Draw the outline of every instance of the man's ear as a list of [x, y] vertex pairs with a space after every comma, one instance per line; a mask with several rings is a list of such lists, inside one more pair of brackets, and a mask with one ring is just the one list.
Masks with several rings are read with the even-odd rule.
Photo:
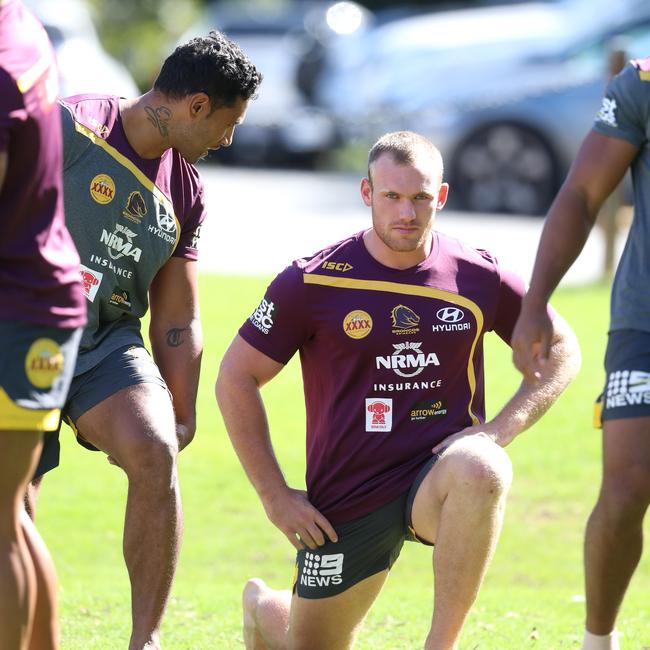
[[199, 92], [191, 95], [189, 104], [190, 114], [191, 117], [200, 117], [208, 115], [210, 112], [210, 100], [206, 93], [202, 92]]
[[438, 195], [436, 209], [441, 210], [444, 206], [447, 200], [448, 196], [449, 187], [448, 183], [442, 183], [438, 192]]
[[363, 178], [361, 182], [361, 186], [360, 188], [363, 201], [366, 206], [370, 207], [372, 203], [372, 186], [371, 181], [367, 178]]

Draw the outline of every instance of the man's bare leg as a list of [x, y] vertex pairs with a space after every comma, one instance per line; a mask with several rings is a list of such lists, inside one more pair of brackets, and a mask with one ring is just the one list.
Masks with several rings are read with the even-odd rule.
[[473, 436], [460, 440], [451, 445], [431, 469], [418, 490], [413, 505], [412, 519], [416, 533], [422, 538], [435, 543], [433, 563], [435, 588], [432, 622], [425, 646], [429, 650], [456, 650], [461, 631], [467, 615], [475, 600], [487, 568], [494, 552], [503, 521], [506, 497], [512, 478], [511, 463], [505, 451], [487, 438]]
[[605, 421], [603, 433], [603, 478], [598, 500], [588, 522], [585, 539], [585, 571], [587, 607], [586, 628], [590, 633], [603, 639], [590, 639], [590, 645], [597, 643], [606, 650], [618, 647], [615, 636], [610, 638], [622, 602], [629, 583], [641, 557], [643, 542], [643, 521], [650, 499], [650, 418], [628, 418]]
[[385, 582], [388, 572], [383, 571], [358, 583], [339, 595], [321, 599], [306, 599], [293, 595], [287, 590], [280, 591], [271, 589], [258, 579], [249, 580], [243, 592], [244, 622], [244, 638], [246, 650], [347, 650], [351, 648], [369, 609]]
[[174, 413], [168, 393], [160, 386], [146, 383], [132, 386], [121, 390], [80, 416], [76, 424], [81, 435], [94, 445], [108, 454], [127, 474], [128, 490], [123, 541], [124, 555], [131, 583], [133, 627], [129, 650], [156, 650], [160, 648], [160, 627], [174, 577], [182, 535], [182, 511], [176, 461], [178, 446], [176, 438]]
[[245, 648], [249, 650], [271, 650], [275, 648], [281, 648], [285, 646], [288, 632], [291, 601], [292, 596], [290, 590], [272, 590], [261, 580], [257, 578], [250, 579], [244, 589], [242, 598], [243, 614], [243, 632]]
[[50, 554], [34, 523], [25, 510], [21, 514], [21, 525], [34, 567], [37, 586], [37, 594], [29, 650], [52, 650], [58, 647], [59, 632], [57, 617], [57, 582], [54, 564]]
[[1, 431], [0, 436], [0, 648], [10, 650], [25, 650], [28, 646], [33, 620], [37, 586], [33, 562], [21, 527], [20, 518], [23, 507], [23, 496], [28, 482], [36, 466], [41, 446], [40, 433], [28, 431]]
[[26, 489], [24, 497], [24, 503], [25, 511], [33, 522], [35, 522], [38, 497], [43, 478], [43, 476], [39, 476], [39, 477], [29, 482]]

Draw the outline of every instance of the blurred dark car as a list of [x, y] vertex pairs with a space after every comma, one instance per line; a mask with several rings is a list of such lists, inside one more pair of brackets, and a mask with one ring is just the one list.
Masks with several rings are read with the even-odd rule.
[[181, 37], [180, 43], [196, 36], [207, 34], [210, 29], [217, 28], [238, 43], [265, 76], [258, 98], [251, 103], [245, 122], [237, 128], [232, 146], [213, 155], [218, 159], [251, 165], [273, 165], [312, 166], [323, 152], [329, 151], [337, 142], [337, 131], [329, 112], [311, 102], [312, 82], [317, 78], [324, 48], [334, 40], [364, 28], [370, 19], [370, 13], [355, 2], [232, 2], [222, 1], [206, 5], [201, 18]]
[[650, 55], [650, 2], [626, 0], [611, 5], [600, 1], [567, 0], [550, 4], [535, 3], [445, 12], [400, 20], [375, 28], [343, 49], [330, 50], [317, 95], [318, 102], [334, 114], [347, 141], [361, 149], [387, 130], [410, 129], [426, 134], [438, 145], [444, 157], [454, 207], [478, 211], [529, 214], [545, 213], [598, 110], [607, 77], [608, 52], [615, 42], [632, 56]]

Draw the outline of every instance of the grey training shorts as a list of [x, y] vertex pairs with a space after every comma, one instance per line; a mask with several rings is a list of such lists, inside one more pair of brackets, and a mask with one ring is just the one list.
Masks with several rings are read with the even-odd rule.
[[605, 358], [606, 381], [603, 393], [600, 399], [602, 407], [602, 421], [638, 417], [650, 417], [650, 333], [638, 330], [615, 330], [610, 333]]

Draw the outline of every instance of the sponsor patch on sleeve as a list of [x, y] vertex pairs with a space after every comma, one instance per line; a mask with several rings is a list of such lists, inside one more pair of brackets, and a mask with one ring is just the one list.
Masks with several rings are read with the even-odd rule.
[[605, 96], [602, 101], [601, 107], [596, 116], [596, 121], [603, 123], [616, 128], [618, 127], [616, 116], [617, 106], [616, 100]]
[[277, 312], [276, 305], [272, 302], [264, 298], [249, 318], [251, 323], [264, 334], [268, 334], [274, 323], [274, 318]]

